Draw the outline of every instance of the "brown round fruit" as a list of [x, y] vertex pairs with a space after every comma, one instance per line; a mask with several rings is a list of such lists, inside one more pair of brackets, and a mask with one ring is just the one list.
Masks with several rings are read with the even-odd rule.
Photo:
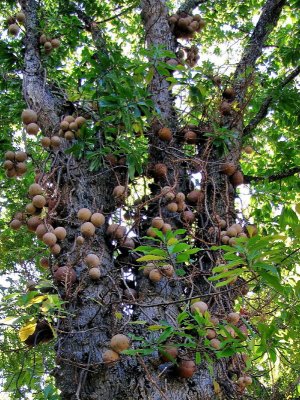
[[233, 88], [231, 87], [229, 87], [225, 89], [222, 95], [223, 95], [223, 97], [229, 100], [233, 100], [235, 96], [235, 93]]
[[178, 348], [171, 345], [172, 344], [168, 345], [168, 344], [159, 350], [160, 357], [163, 362], [175, 361], [178, 355]]
[[90, 269], [89, 270], [89, 275], [92, 280], [98, 280], [101, 276], [101, 272], [99, 268], [93, 267]]
[[33, 207], [35, 206], [31, 203], [28, 203], [25, 208], [25, 210], [27, 213], [32, 215], [36, 213], [37, 211], [36, 207]]
[[90, 267], [98, 267], [100, 264], [100, 260], [98, 256], [94, 254], [91, 254], [91, 253], [87, 255], [85, 259], [86, 264]]
[[207, 304], [201, 301], [196, 301], [198, 302], [193, 303], [190, 308], [192, 313], [194, 313], [198, 312], [202, 314], [203, 315], [208, 309], [208, 308]]
[[83, 236], [88, 237], [92, 237], [95, 233], [95, 226], [90, 222], [85, 222], [81, 225], [80, 229]]
[[161, 267], [161, 272], [164, 276], [171, 277], [174, 275], [174, 269], [172, 265], [170, 264], [168, 264]]
[[50, 51], [52, 49], [52, 45], [50, 41], [46, 41], [44, 44], [44, 48], [46, 51]]
[[236, 237], [238, 233], [236, 228], [232, 226], [228, 228], [227, 231], [227, 236], [232, 237]]
[[42, 221], [39, 217], [35, 216], [31, 216], [27, 221], [27, 226], [29, 231], [35, 232], [36, 228], [42, 223]]
[[230, 237], [226, 235], [223, 235], [221, 239], [221, 242], [224, 244], [228, 244], [228, 243], [230, 239]]
[[22, 151], [17, 151], [15, 154], [15, 160], [18, 162], [25, 162], [27, 159], [27, 153]]
[[76, 122], [74, 122], [76, 121], [72, 122], [69, 124], [69, 128], [71, 131], [75, 131], [78, 130], [78, 126]]
[[18, 230], [21, 227], [22, 223], [21, 221], [17, 219], [13, 219], [10, 224], [10, 228], [14, 230]]
[[50, 250], [53, 255], [57, 255], [60, 254], [61, 250], [61, 246], [60, 245], [56, 243], [57, 244], [55, 244], [52, 246], [51, 246]]
[[172, 231], [172, 226], [170, 224], [166, 223], [164, 223], [162, 229], [161, 229], [164, 234], [165, 234], [169, 231]]
[[43, 208], [46, 204], [46, 200], [44, 196], [40, 195], [35, 195], [37, 196], [34, 196], [32, 200], [32, 204], [37, 208]]
[[151, 227], [147, 229], [146, 234], [147, 236], [155, 238], [157, 236], [155, 230], [154, 232], [154, 228], [152, 227]]
[[22, 175], [27, 171], [27, 167], [25, 163], [17, 163], [15, 167], [15, 168], [17, 175], [17, 176], [21, 176]]
[[69, 122], [65, 120], [64, 120], [60, 123], [60, 127], [63, 131], [67, 131], [69, 128]]
[[5, 160], [7, 160], [14, 161], [15, 159], [15, 153], [11, 151], [7, 151], [5, 154]]
[[241, 171], [237, 171], [231, 176], [231, 180], [234, 187], [236, 187], [243, 184], [244, 182], [244, 177]]
[[35, 123], [31, 123], [26, 126], [26, 130], [29, 135], [37, 135], [37, 134], [39, 131], [40, 130], [39, 126]]
[[47, 38], [45, 34], [42, 34], [39, 39], [40, 44], [44, 44], [47, 40]]
[[49, 247], [54, 246], [55, 243], [56, 245], [57, 239], [57, 238], [54, 233], [48, 232], [44, 234], [42, 239], [45, 244], [49, 246]]
[[194, 361], [190, 360], [182, 360], [178, 362], [177, 373], [180, 377], [185, 378], [189, 378], [193, 376], [196, 370], [196, 365]]
[[80, 116], [78, 116], [75, 120], [75, 121], [77, 124], [79, 128], [83, 125], [85, 124], [86, 120], [84, 117]]
[[126, 238], [120, 241], [120, 247], [124, 249], [131, 249], [131, 250], [135, 248], [135, 243], [133, 239], [129, 237]]
[[235, 164], [230, 162], [225, 162], [227, 163], [222, 164], [221, 168], [221, 172], [222, 172], [227, 175], [229, 176], [233, 175], [236, 171], [237, 168], [236, 168]]
[[70, 141], [74, 139], [75, 137], [73, 132], [69, 130], [65, 132], [64, 137], [65, 139]]
[[19, 23], [24, 23], [26, 18], [24, 13], [23, 12], [19, 12], [16, 14], [16, 18]]
[[196, 217], [194, 213], [193, 212], [188, 210], [189, 211], [185, 211], [182, 213], [182, 217], [183, 221], [189, 224], [193, 223], [194, 222]]
[[220, 109], [222, 115], [227, 116], [231, 114], [231, 104], [225, 101], [224, 100], [221, 104]]
[[17, 36], [20, 30], [19, 26], [16, 24], [11, 24], [10, 26], [9, 24], [8, 30], [9, 34], [13, 36]]
[[207, 329], [206, 331], [206, 335], [207, 339], [214, 339], [217, 335], [215, 331], [216, 330], [211, 329]]
[[77, 216], [77, 218], [81, 221], [89, 221], [92, 215], [92, 212], [87, 208], [82, 208], [78, 211]]
[[37, 195], [41, 195], [43, 193], [43, 189], [42, 188], [39, 184], [35, 183], [33, 184], [31, 184], [29, 188], [28, 192], [31, 197], [33, 197]]
[[3, 164], [4, 169], [6, 170], [10, 170], [14, 168], [14, 163], [12, 161], [8, 160], [6, 160]]
[[59, 267], [54, 273], [54, 279], [59, 282], [68, 284], [73, 283], [76, 281], [76, 274], [73, 268], [72, 268], [68, 266], [62, 266], [64, 267]]
[[196, 144], [197, 140], [197, 134], [195, 132], [191, 131], [187, 131], [184, 136], [184, 141], [185, 139], [186, 143], [191, 144]]
[[58, 227], [56, 228], [55, 228], [53, 233], [55, 234], [58, 240], [64, 240], [67, 234], [66, 229], [62, 227]]
[[37, 120], [37, 114], [34, 110], [28, 109], [24, 109], [21, 115], [22, 122], [27, 125], [31, 123], [35, 123]]
[[52, 147], [55, 148], [60, 147], [61, 143], [61, 140], [59, 136], [53, 135], [55, 136], [52, 136], [50, 140], [51, 144]]
[[85, 240], [82, 236], [78, 236], [76, 239], [76, 244], [80, 246], [84, 244]]
[[36, 235], [37, 235], [38, 239], [42, 240], [43, 236], [48, 232], [48, 230], [45, 224], [44, 223], [40, 223], [42, 224], [38, 225], [35, 231]]
[[178, 207], [177, 203], [173, 202], [171, 203], [169, 203], [166, 208], [167, 208], [168, 211], [172, 213], [177, 212], [178, 208]]
[[167, 167], [166, 165], [162, 163], [159, 163], [154, 166], [153, 173], [155, 177], [160, 178], [165, 177], [167, 174]]
[[113, 197], [117, 198], [121, 198], [125, 196], [125, 192], [126, 190], [125, 186], [119, 185], [115, 187], [113, 191]]
[[112, 350], [106, 350], [103, 354], [103, 356], [102, 356], [104, 364], [111, 364], [119, 360], [120, 357], [119, 354]]
[[17, 174], [15, 168], [13, 168], [9, 170], [6, 170], [6, 175], [8, 178], [12, 178], [16, 176]]
[[217, 350], [219, 350], [221, 346], [221, 344], [220, 340], [219, 340], [215, 338], [213, 339], [211, 339], [210, 342], [211, 347], [212, 347]]
[[49, 267], [49, 259], [45, 257], [42, 257], [40, 260], [40, 265], [44, 268], [48, 269]]
[[240, 314], [235, 312], [232, 312], [228, 314], [227, 319], [228, 322], [233, 324], [237, 324], [237, 322], [238, 322], [240, 318]]
[[112, 337], [110, 342], [110, 346], [115, 352], [120, 353], [130, 347], [130, 339], [125, 335], [121, 334], [117, 334]]
[[96, 227], [100, 227], [100, 226], [104, 225], [105, 221], [105, 218], [103, 214], [99, 213], [96, 213], [92, 214], [92, 215], [90, 219], [94, 226]]
[[169, 142], [172, 140], [172, 133], [170, 129], [166, 127], [161, 128], [158, 132], [158, 135], [161, 140]]
[[53, 48], [58, 48], [60, 45], [60, 40], [56, 38], [55, 38], [51, 40], [51, 44]]
[[163, 227], [164, 223], [163, 219], [160, 217], [156, 217], [152, 219], [151, 223], [152, 227], [159, 229], [161, 229]]
[[188, 202], [192, 204], [197, 204], [197, 203], [202, 201], [203, 197], [203, 193], [198, 189], [196, 189], [187, 194], [187, 198]]
[[75, 121], [75, 118], [73, 117], [74, 116], [68, 115], [64, 117], [64, 121], [65, 120], [70, 123]]
[[152, 269], [149, 273], [149, 279], [153, 282], [158, 282], [162, 279], [162, 275], [160, 271], [156, 268]]
[[49, 148], [51, 144], [51, 142], [50, 138], [46, 137], [43, 137], [40, 142], [43, 147], [45, 148]]
[[143, 272], [144, 276], [147, 276], [148, 277], [151, 271], [151, 270], [156, 269], [156, 265], [153, 263], [149, 263], [143, 268]]
[[253, 149], [251, 146], [245, 146], [243, 150], [246, 154], [252, 154], [254, 150]]

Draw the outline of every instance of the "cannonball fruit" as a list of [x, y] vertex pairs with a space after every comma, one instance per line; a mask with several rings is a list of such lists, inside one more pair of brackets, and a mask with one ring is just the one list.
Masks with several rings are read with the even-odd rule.
[[6, 170], [10, 170], [14, 168], [14, 163], [12, 161], [8, 160], [6, 160], [3, 164], [4, 169]]
[[197, 141], [197, 134], [195, 132], [191, 131], [187, 131], [184, 136], [184, 139], [186, 143], [191, 144], [195, 144]]
[[65, 228], [61, 227], [56, 227], [58, 228], [55, 228], [53, 233], [55, 234], [58, 240], [64, 240], [66, 237], [67, 233]]
[[26, 130], [29, 135], [37, 135], [37, 134], [39, 131], [40, 130], [39, 126], [35, 123], [31, 123], [26, 126]]
[[103, 214], [99, 213], [95, 213], [93, 214], [92, 215], [90, 221], [92, 222], [95, 227], [99, 227], [103, 225], [105, 222], [105, 218]]
[[23, 162], [27, 160], [27, 153], [22, 151], [19, 151], [15, 152], [15, 160], [18, 162]]
[[25, 21], [25, 14], [23, 12], [19, 12], [16, 14], [16, 18], [19, 23], [24, 23]]
[[215, 331], [216, 330], [211, 329], [207, 329], [206, 331], [206, 335], [207, 339], [214, 339], [217, 335]]
[[118, 353], [120, 353], [124, 350], [128, 349], [130, 346], [130, 340], [126, 335], [120, 334], [116, 334], [118, 335], [115, 335], [111, 338], [110, 345], [111, 348]]
[[152, 227], [159, 229], [161, 229], [163, 227], [164, 223], [163, 219], [159, 217], [156, 217], [152, 219], [151, 223]]
[[154, 176], [158, 178], [162, 178], [166, 176], [167, 174], [167, 166], [165, 164], [159, 163], [155, 165], [153, 171]]
[[56, 244], [50, 247], [50, 250], [53, 255], [57, 255], [61, 252], [61, 248], [59, 244], [56, 243]]
[[143, 268], [143, 272], [144, 276], [147, 276], [148, 277], [150, 273], [150, 271], [156, 268], [156, 267], [154, 263], [149, 263]]
[[79, 235], [76, 239], [76, 244], [79, 245], [83, 245], [85, 240], [84, 237], [80, 236]]
[[162, 361], [166, 362], [173, 361], [177, 358], [178, 354], [178, 348], [171, 345], [166, 345], [161, 349], [159, 351], [160, 357]]
[[170, 129], [166, 127], [161, 128], [158, 132], [158, 135], [161, 140], [165, 141], [170, 142], [172, 138], [172, 133]]
[[63, 267], [59, 267], [54, 273], [54, 279], [59, 282], [64, 282], [68, 284], [70, 283], [74, 283], [76, 280], [76, 274], [73, 268], [72, 268], [68, 266], [61, 266]]
[[101, 272], [99, 268], [93, 267], [89, 269], [89, 275], [92, 280], [98, 280], [101, 276]]
[[27, 221], [27, 226], [29, 231], [35, 232], [36, 229], [38, 225], [40, 225], [42, 221], [39, 217], [35, 216], [30, 217]]
[[55, 38], [51, 40], [52, 49], [53, 48], [58, 48], [60, 45], [60, 40]]
[[167, 208], [168, 211], [172, 213], [175, 212], [177, 212], [178, 208], [178, 207], [177, 203], [173, 202], [171, 203], [169, 203], [166, 208]]
[[14, 161], [15, 159], [15, 153], [11, 151], [7, 151], [5, 154], [5, 160], [7, 160]]
[[174, 269], [172, 265], [170, 264], [166, 264], [168, 265], [165, 265], [161, 267], [161, 271], [164, 276], [171, 277], [174, 275]]
[[52, 246], [57, 243], [57, 238], [54, 233], [48, 232], [44, 234], [42, 239], [45, 244], [51, 247]]
[[31, 184], [29, 188], [28, 192], [31, 197], [33, 197], [37, 195], [39, 195], [43, 193], [43, 189], [42, 188], [39, 184], [35, 183], [33, 184]]
[[35, 123], [37, 120], [37, 114], [34, 110], [28, 109], [24, 109], [21, 115], [22, 122], [27, 125], [31, 123]]
[[115, 187], [113, 191], [113, 197], [118, 198], [122, 198], [125, 194], [126, 189], [125, 186], [119, 185]]
[[35, 195], [32, 200], [32, 204], [37, 208], [43, 208], [46, 204], [46, 200], [44, 196], [40, 195]]
[[203, 193], [200, 190], [196, 189], [187, 194], [187, 198], [188, 202], [192, 204], [196, 204], [201, 201], [203, 197]]
[[159, 270], [155, 268], [156, 269], [152, 269], [149, 273], [149, 279], [153, 282], [158, 282], [162, 279], [162, 275], [160, 271]]
[[49, 268], [49, 259], [45, 257], [42, 257], [40, 260], [40, 265], [44, 268]]
[[78, 211], [77, 215], [78, 219], [82, 221], [89, 221], [92, 215], [92, 212], [87, 208], [82, 208]]
[[235, 164], [230, 162], [227, 162], [221, 165], [221, 171], [225, 174], [229, 176], [233, 175], [235, 173], [236, 169], [236, 168]]
[[80, 116], [78, 116], [75, 120], [76, 124], [77, 122], [78, 127], [81, 127], [86, 121], [86, 119], [84, 117]]
[[243, 149], [246, 154], [252, 154], [253, 152], [253, 148], [250, 146], [245, 146], [244, 149]]
[[234, 187], [236, 187], [243, 184], [244, 182], [244, 177], [241, 171], [237, 171], [231, 176], [231, 180]]
[[193, 223], [194, 222], [196, 217], [194, 213], [193, 212], [188, 210], [189, 211], [185, 211], [182, 213], [182, 217], [183, 221], [189, 224]]
[[95, 233], [95, 226], [90, 222], [85, 222], [81, 225], [80, 229], [83, 236], [88, 237], [92, 237]]
[[19, 26], [16, 24], [11, 24], [10, 26], [9, 24], [8, 30], [9, 34], [11, 34], [13, 36], [17, 36], [20, 30]]
[[52, 147], [55, 148], [59, 147], [61, 143], [61, 140], [59, 136], [53, 135], [55, 136], [52, 136], [50, 140], [51, 144]]
[[191, 305], [191, 312], [193, 313], [198, 312], [202, 314], [204, 314], [208, 309], [208, 308], [207, 304], [201, 301], [197, 301]]
[[221, 346], [221, 344], [220, 340], [219, 340], [215, 338], [214, 338], [210, 340], [210, 343], [211, 347], [212, 347], [217, 350], [219, 350]]
[[177, 375], [183, 378], [189, 378], [193, 376], [196, 370], [196, 365], [194, 361], [190, 360], [180, 360], [177, 367]]
[[21, 221], [17, 219], [13, 219], [10, 224], [10, 228], [14, 230], [18, 230], [21, 227], [22, 223]]
[[172, 231], [172, 226], [170, 224], [166, 223], [164, 223], [162, 229], [161, 229], [164, 234], [165, 234], [169, 231]]
[[103, 357], [103, 362], [106, 364], [111, 364], [119, 360], [120, 357], [119, 354], [112, 350], [106, 350], [103, 354], [102, 359]]
[[88, 254], [85, 259], [86, 264], [91, 267], [96, 267], [100, 265], [100, 260], [98, 256], [94, 254], [90, 253], [92, 254]]

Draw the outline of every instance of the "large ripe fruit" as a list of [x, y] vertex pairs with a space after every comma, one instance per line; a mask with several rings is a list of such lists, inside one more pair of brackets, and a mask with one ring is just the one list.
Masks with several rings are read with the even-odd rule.
[[10, 160], [6, 160], [3, 164], [4, 169], [6, 170], [10, 170], [14, 168], [14, 163]]
[[169, 142], [172, 140], [172, 133], [170, 129], [166, 127], [161, 128], [158, 132], [158, 135], [161, 140]]
[[194, 313], [198, 312], [202, 314], [203, 315], [208, 309], [208, 305], [205, 303], [201, 301], [197, 301], [191, 305], [191, 312]]
[[152, 269], [149, 273], [149, 279], [153, 282], [158, 282], [162, 279], [162, 275], [160, 271], [156, 268]]
[[56, 228], [55, 228], [53, 233], [55, 234], [58, 240], [64, 240], [67, 234], [66, 229], [62, 227], [58, 227]]
[[90, 222], [85, 222], [81, 225], [80, 229], [83, 236], [88, 237], [92, 237], [95, 233], [95, 226]]
[[188, 210], [189, 211], [185, 211], [182, 213], [182, 217], [183, 221], [189, 224], [193, 223], [195, 220], [196, 216], [193, 212]]
[[220, 340], [219, 340], [215, 338], [214, 338], [210, 340], [210, 343], [211, 347], [212, 347], [217, 350], [219, 350], [221, 346], [221, 344]]
[[37, 208], [43, 208], [46, 204], [46, 200], [44, 196], [40, 195], [35, 195], [32, 200], [32, 204]]
[[23, 162], [27, 160], [27, 153], [23, 151], [17, 151], [15, 154], [15, 160], [18, 162]]
[[182, 192], [178, 192], [175, 197], [175, 201], [178, 203], [185, 201], [185, 194]]
[[65, 120], [63, 120], [62, 122], [61, 120], [60, 127], [63, 131], [67, 131], [69, 128], [69, 122]]
[[27, 226], [29, 231], [34, 232], [35, 232], [36, 228], [42, 223], [42, 221], [39, 217], [35, 216], [31, 216], [27, 221]]
[[15, 159], [15, 153], [11, 151], [7, 151], [5, 154], [5, 160], [7, 160], [14, 161]]
[[92, 215], [92, 212], [87, 208], [82, 208], [78, 211], [77, 216], [77, 218], [82, 221], [89, 221]]
[[96, 213], [92, 214], [90, 221], [92, 222], [95, 227], [99, 227], [103, 225], [104, 225], [105, 221], [105, 216], [103, 214], [99, 213]]
[[6, 175], [8, 178], [12, 178], [16, 176], [17, 174], [15, 168], [13, 168], [9, 170], [6, 170]]
[[35, 206], [31, 203], [28, 203], [25, 208], [26, 213], [31, 214], [31, 215], [35, 214], [37, 210]]
[[56, 245], [57, 239], [57, 238], [54, 233], [50, 232], [48, 232], [44, 234], [42, 239], [44, 243], [50, 247], [54, 245], [55, 243]]
[[125, 196], [125, 192], [126, 190], [125, 186], [119, 185], [115, 187], [113, 191], [113, 197], [116, 198], [121, 198]]
[[24, 13], [23, 12], [19, 12], [16, 14], [16, 18], [19, 23], [24, 23], [26, 18]]
[[110, 345], [111, 348], [118, 353], [122, 352], [124, 350], [128, 349], [130, 346], [130, 340], [126, 335], [120, 334], [116, 334], [118, 335], [115, 335], [111, 338]]
[[184, 141], [185, 139], [186, 143], [191, 144], [196, 144], [197, 140], [197, 134], [193, 131], [187, 131], [184, 136]]
[[192, 204], [197, 204], [197, 203], [202, 201], [204, 196], [202, 192], [198, 189], [196, 189], [187, 194], [187, 198], [188, 202]]
[[35, 123], [36, 122], [38, 117], [36, 112], [34, 110], [28, 109], [24, 109], [21, 115], [22, 122], [27, 125], [31, 123]]
[[235, 324], [239, 321], [240, 317], [240, 314], [235, 312], [230, 312], [232, 313], [229, 313], [227, 317], [227, 321], [230, 323]]
[[31, 197], [33, 197], [37, 195], [39, 195], [43, 193], [43, 189], [42, 188], [39, 184], [35, 183], [33, 184], [31, 184], [29, 188], [28, 192]]
[[92, 280], [97, 280], [101, 277], [101, 273], [100, 269], [96, 267], [91, 267], [93, 268], [89, 269], [89, 275]]
[[103, 362], [106, 364], [111, 364], [119, 360], [120, 357], [118, 353], [112, 350], [106, 350], [103, 354], [102, 359], [103, 357]]
[[235, 164], [231, 162], [226, 162], [221, 165], [221, 172], [229, 176], [233, 175], [236, 171], [237, 168]]
[[65, 120], [70, 123], [75, 121], [75, 118], [73, 117], [74, 116], [68, 115], [64, 117], [64, 121]]
[[37, 135], [37, 134], [39, 131], [40, 130], [39, 126], [35, 123], [31, 123], [26, 126], [26, 130], [29, 135]]
[[162, 361], [167, 362], [176, 360], [176, 359], [178, 355], [178, 348], [171, 345], [172, 344], [168, 344], [159, 350], [160, 357]]
[[162, 163], [159, 163], [155, 165], [153, 169], [153, 173], [156, 178], [161, 178], [166, 176], [167, 174], [167, 167], [166, 165]]
[[44, 44], [44, 48], [47, 52], [48, 51], [52, 50], [52, 45], [50, 41], [46, 41]]
[[10, 224], [10, 228], [14, 230], [18, 230], [21, 227], [22, 223], [21, 221], [17, 219], [13, 219]]
[[165, 265], [161, 267], [161, 271], [164, 276], [171, 277], [174, 275], [174, 269], [172, 265], [170, 264], [166, 264], [168, 265]]
[[107, 234], [108, 235], [115, 239], [120, 239], [125, 236], [126, 232], [126, 228], [125, 227], [115, 223], [114, 223], [110, 225], [109, 226], [106, 232]]
[[17, 36], [20, 30], [19, 26], [16, 24], [11, 24], [10, 26], [9, 24], [8, 30], [9, 34], [11, 34], [13, 36]]
[[59, 282], [68, 284], [73, 283], [76, 281], [76, 274], [73, 268], [69, 266], [61, 266], [63, 267], [59, 267], [54, 273], [54, 279]]
[[237, 171], [231, 176], [231, 180], [234, 187], [236, 187], [243, 184], [244, 182], [244, 177], [242, 172], [241, 171]]
[[51, 42], [52, 48], [58, 48], [60, 45], [60, 40], [56, 38], [52, 39]]
[[153, 218], [151, 222], [151, 226], [155, 228], [160, 229], [163, 227], [164, 223], [163, 219], [160, 217], [157, 217]]
[[90, 267], [96, 267], [100, 265], [100, 260], [98, 256], [94, 254], [91, 253], [87, 255], [85, 259], [86, 264]]
[[166, 186], [161, 189], [161, 193], [167, 201], [172, 201], [175, 197], [175, 195], [172, 191], [171, 187], [170, 186]]
[[178, 364], [177, 371], [177, 373], [180, 377], [185, 378], [189, 378], [193, 376], [196, 370], [196, 365], [194, 361], [192, 360], [180, 360]]

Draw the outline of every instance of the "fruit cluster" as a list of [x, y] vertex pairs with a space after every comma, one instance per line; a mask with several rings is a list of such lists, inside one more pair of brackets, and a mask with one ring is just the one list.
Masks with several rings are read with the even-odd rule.
[[60, 45], [60, 40], [56, 38], [50, 38], [44, 34], [42, 34], [39, 39], [40, 44], [43, 45], [46, 54], [48, 54], [52, 52], [52, 50], [58, 48]]
[[17, 22], [20, 24], [24, 24], [25, 22], [25, 15], [23, 12], [19, 12], [14, 16], [12, 16], [8, 17], [7, 21], [8, 25], [8, 30], [9, 34], [13, 36], [17, 36], [19, 33], [20, 32], [20, 28]]
[[7, 151], [5, 154], [5, 160], [3, 164], [3, 166], [6, 171], [6, 176], [10, 178], [22, 176], [27, 170], [26, 162], [27, 158], [27, 153], [22, 151], [12, 152], [14, 151]]
[[114, 335], [111, 339], [110, 344], [111, 349], [107, 350], [103, 353], [103, 362], [108, 365], [113, 363], [119, 360], [121, 352], [128, 349], [130, 346], [130, 340], [126, 335], [120, 334], [116, 334], [118, 335]]
[[185, 13], [180, 14], [175, 14], [169, 17], [168, 21], [173, 33], [177, 38], [190, 39], [194, 37], [196, 33], [201, 31], [205, 25], [205, 21], [198, 15], [191, 16]]
[[78, 136], [78, 132], [81, 127], [85, 124], [86, 120], [83, 116], [74, 117], [71, 115], [69, 115], [64, 117], [60, 124], [60, 128], [59, 135], [63, 137], [67, 140], [72, 141], [74, 138]]

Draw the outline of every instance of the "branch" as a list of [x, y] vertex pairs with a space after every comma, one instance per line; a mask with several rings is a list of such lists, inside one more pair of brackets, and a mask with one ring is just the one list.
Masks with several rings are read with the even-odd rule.
[[179, 8], [177, 12], [177, 14], [184, 12], [188, 14], [192, 12], [196, 7], [208, 1], [206, 0], [186, 0]]
[[243, 100], [248, 86], [250, 82], [247, 78], [252, 72], [256, 62], [262, 53], [263, 47], [270, 34], [277, 24], [284, 5], [285, 5], [287, 0], [267, 0], [262, 10], [262, 12], [243, 54], [234, 74], [234, 87], [237, 95], [240, 101]]
[[[245, 136], [249, 135], [266, 116], [268, 112], [270, 104], [272, 103], [275, 97], [274, 95], [269, 95], [263, 102], [257, 114], [250, 120], [249, 124], [245, 127], [243, 131], [243, 135]], [[275, 90], [282, 89], [296, 77], [300, 72], [300, 66], [299, 66], [293, 70], [281, 83]]]
[[244, 183], [246, 183], [257, 182], [266, 180], [270, 182], [272, 182], [284, 179], [285, 178], [295, 175], [295, 174], [300, 172], [300, 167], [294, 167], [284, 172], [276, 174], [273, 174], [266, 177], [257, 177], [244, 175]]

